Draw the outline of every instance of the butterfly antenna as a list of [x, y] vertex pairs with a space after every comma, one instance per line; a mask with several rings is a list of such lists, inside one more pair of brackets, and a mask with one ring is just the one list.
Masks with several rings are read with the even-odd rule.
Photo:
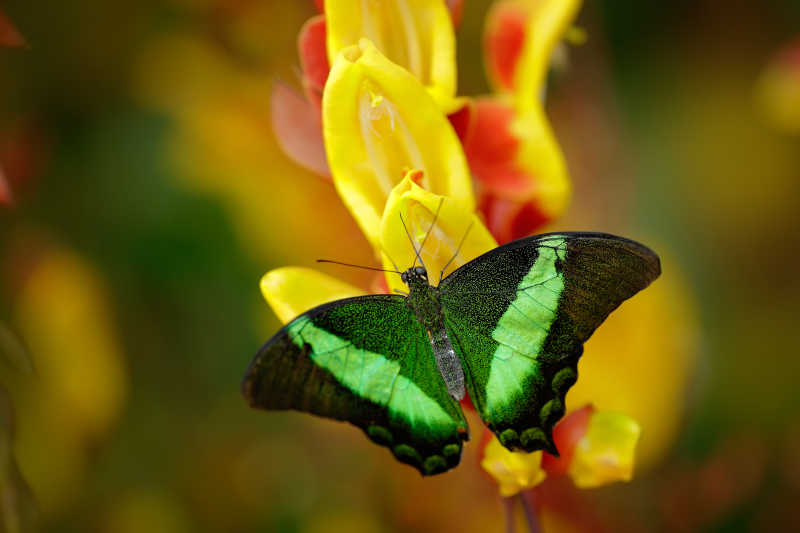
[[425, 244], [433, 229], [438, 218], [444, 199], [445, 198], [441, 198], [434, 217], [428, 230], [421, 244], [419, 249], [421, 254], [422, 249], [423, 249]]
[[331, 260], [321, 259], [317, 259], [316, 262], [321, 263], [328, 263], [357, 268], [383, 272], [391, 272], [401, 274], [398, 270], [390, 270], [374, 267], [359, 265], [352, 264]]
[[466, 239], [466, 238], [474, 224], [474, 218], [470, 223], [463, 236], [454, 254], [441, 270], [439, 284], [442, 281], [444, 273], [448, 267], [458, 255]]
[[424, 267], [424, 264], [416, 247], [414, 244], [413, 240], [402, 216], [402, 213], [400, 213], [400, 219], [408, 238], [416, 257], [413, 264], [412, 263], [412, 268], [415, 266], [417, 258]]
[[387, 259], [388, 258], [395, 270], [399, 272], [399, 269], [396, 262], [393, 259], [383, 247], [382, 245], [381, 247], [381, 252], [386, 255]]

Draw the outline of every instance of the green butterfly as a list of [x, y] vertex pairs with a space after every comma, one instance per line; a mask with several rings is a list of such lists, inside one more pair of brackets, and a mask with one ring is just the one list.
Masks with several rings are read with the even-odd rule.
[[415, 466], [424, 476], [443, 472], [457, 465], [469, 430], [458, 403], [467, 393], [482, 419], [508, 450], [544, 450], [557, 455], [552, 436], [553, 425], [564, 415], [566, 392], [577, 380], [577, 365], [584, 343], [611, 311], [660, 276], [659, 257], [647, 247], [628, 239], [601, 233], [554, 233], [525, 238], [498, 247], [459, 268], [432, 287], [424, 267], [415, 266], [401, 274], [409, 289], [408, 296], [381, 294], [344, 299], [316, 307], [293, 320], [264, 345], [253, 360], [243, 380], [242, 392], [252, 407], [277, 410], [294, 409], [351, 423], [363, 429], [371, 440], [390, 449], [398, 461]]

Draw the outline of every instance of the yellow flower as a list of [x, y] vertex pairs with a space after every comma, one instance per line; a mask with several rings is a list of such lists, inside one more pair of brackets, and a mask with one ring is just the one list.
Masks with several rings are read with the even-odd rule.
[[500, 493], [504, 497], [511, 497], [524, 490], [532, 488], [544, 481], [547, 475], [541, 466], [543, 452], [539, 451], [531, 453], [510, 451], [505, 448], [496, 437], [492, 436], [490, 441], [486, 445], [481, 463], [482, 468], [490, 474], [498, 484]]
[[520, 112], [524, 112], [538, 104], [543, 94], [547, 74], [555, 47], [567, 33], [582, 4], [582, 0], [503, 0], [493, 5], [487, 17], [485, 36], [485, 63], [489, 77], [496, 91], [502, 93], [513, 93], [515, 108]]
[[[407, 228], [416, 249], [421, 249], [420, 256], [428, 271], [431, 284], [438, 285], [440, 274], [445, 274], [486, 252], [496, 247], [497, 243], [475, 213], [458, 200], [435, 194], [419, 185], [425, 181], [423, 171], [413, 170], [407, 173], [403, 180], [391, 192], [382, 218], [380, 239], [381, 249], [384, 254], [384, 268], [391, 269], [396, 264], [401, 270], [411, 265], [416, 259], [406, 232]], [[386, 275], [389, 289], [407, 290], [398, 275]]]
[[481, 465], [497, 482], [502, 496], [509, 497], [540, 484], [548, 477], [570, 476], [578, 488], [592, 488], [619, 481], [629, 481], [632, 476], [636, 445], [640, 434], [640, 427], [635, 421], [626, 415], [605, 411], [597, 411], [589, 405], [567, 415], [554, 427], [554, 439], [560, 451], [560, 457], [555, 457], [546, 452], [539, 451], [531, 453], [508, 451], [493, 434], [484, 448]]
[[303, 312], [307, 310], [327, 302], [345, 298], [365, 295], [364, 291], [329, 275], [311, 269], [300, 267], [282, 267], [266, 273], [261, 279], [260, 284], [262, 294], [281, 322], [285, 324]]
[[[406, 176], [391, 192], [382, 219], [379, 244], [375, 254], [382, 253], [386, 270], [394, 270], [393, 260], [401, 271], [411, 266], [416, 258], [411, 241], [418, 250], [422, 246], [421, 257], [429, 272], [432, 285], [438, 284], [438, 275], [446, 267], [448, 272], [496, 246], [494, 239], [475, 214], [464, 209], [463, 205], [453, 199], [431, 193], [419, 185], [423, 178], [421, 171], [408, 171]], [[261, 279], [261, 290], [266, 300], [281, 321], [286, 323], [306, 310], [330, 301], [366, 294], [363, 290], [330, 276], [311, 269], [296, 267], [283, 267], [269, 272]], [[385, 290], [408, 290], [399, 275], [389, 271], [385, 276]], [[411, 242], [405, 228], [410, 232]]]
[[362, 38], [368, 39], [391, 61], [407, 70], [421, 82], [440, 107], [446, 112], [454, 111], [460, 105], [455, 98], [456, 82], [455, 36], [451, 16], [445, 3], [440, 0], [394, 0], [378, 2], [365, 2], [358, 0], [326, 0], [325, 7], [327, 30], [327, 49], [329, 61], [332, 65], [341, 51], [360, 42]]
[[627, 415], [605, 411], [598, 411], [591, 417], [585, 434], [576, 444], [568, 474], [578, 488], [591, 488], [617, 481], [628, 481], [632, 478], [636, 444], [637, 444], [641, 431], [639, 424]]
[[[417, 79], [382, 55], [369, 41], [362, 39], [357, 46], [347, 47], [336, 59], [323, 94], [324, 135], [333, 181], [343, 201], [357, 221], [387, 270], [406, 270], [416, 261], [414, 249], [418, 249], [434, 284], [438, 283], [437, 275], [447, 267], [448, 272], [496, 246], [496, 242], [477, 216], [469, 172], [458, 140], [450, 124]], [[266, 299], [283, 323], [317, 305], [336, 299], [364, 294], [362, 290], [334, 278], [309, 269], [291, 267], [271, 271], [262, 278], [261, 289]], [[398, 273], [388, 273], [379, 291], [407, 290]]]
[[372, 244], [377, 247], [381, 220], [389, 194], [410, 169], [423, 170], [422, 186], [433, 193], [453, 198], [471, 213], [475, 206], [469, 170], [458, 139], [446, 118], [418, 80], [406, 70], [390, 61], [368, 40], [362, 39], [359, 44], [342, 50], [336, 58], [323, 94], [323, 134], [329, 163], [335, 185], [341, 197]]

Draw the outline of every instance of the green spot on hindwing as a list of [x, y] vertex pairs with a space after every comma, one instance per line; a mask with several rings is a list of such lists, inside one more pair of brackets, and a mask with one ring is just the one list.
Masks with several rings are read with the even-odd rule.
[[390, 446], [393, 442], [393, 437], [387, 428], [381, 426], [375, 425], [367, 427], [366, 432], [370, 439], [378, 444], [386, 446]]
[[577, 382], [577, 374], [575, 370], [569, 367], [561, 370], [554, 376], [552, 383], [552, 389], [555, 394], [561, 396], [565, 395], [569, 388]]
[[461, 446], [454, 444], [448, 444], [443, 447], [443, 453], [445, 457], [450, 458], [459, 458], [461, 453]]
[[522, 432], [520, 439], [520, 442], [523, 448], [527, 450], [538, 450], [547, 447], [548, 441], [547, 436], [541, 428], [530, 428]]
[[407, 464], [418, 467], [422, 464], [422, 459], [419, 453], [412, 446], [405, 444], [399, 444], [393, 448], [393, 453], [398, 460]]
[[448, 466], [447, 462], [444, 457], [438, 455], [434, 455], [425, 459], [423, 466], [424, 470], [426, 474], [430, 475], [442, 472], [447, 470]]
[[512, 448], [519, 445], [519, 435], [515, 430], [511, 429], [507, 429], [502, 431], [498, 437], [501, 443], [508, 448]]
[[540, 417], [542, 426], [549, 429], [563, 416], [565, 408], [563, 402], [558, 398], [554, 398], [546, 403], [542, 408], [540, 412]]

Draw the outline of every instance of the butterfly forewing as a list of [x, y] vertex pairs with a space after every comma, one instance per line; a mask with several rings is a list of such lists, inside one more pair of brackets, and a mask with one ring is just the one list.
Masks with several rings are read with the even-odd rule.
[[531, 451], [542, 449], [557, 453], [552, 438], [552, 426], [563, 416], [565, 395], [577, 378], [577, 362], [583, 350], [583, 344], [611, 311], [655, 279], [660, 273], [659, 258], [651, 250], [633, 241], [611, 235], [586, 233], [562, 233], [536, 236], [515, 241], [486, 253], [455, 271], [442, 282], [439, 289], [445, 324], [454, 347], [464, 363], [468, 392], [481, 417], [507, 448]]
[[459, 407], [450, 396], [438, 372], [431, 344], [425, 331], [402, 297], [394, 295], [373, 295], [337, 301], [315, 308], [292, 321], [263, 346], [253, 361], [243, 381], [243, 392], [251, 406], [266, 409], [294, 409], [349, 422], [363, 429], [373, 441], [389, 448], [398, 460], [415, 466], [424, 474], [435, 474], [455, 466], [460, 458], [462, 443], [467, 437], [467, 426]]

